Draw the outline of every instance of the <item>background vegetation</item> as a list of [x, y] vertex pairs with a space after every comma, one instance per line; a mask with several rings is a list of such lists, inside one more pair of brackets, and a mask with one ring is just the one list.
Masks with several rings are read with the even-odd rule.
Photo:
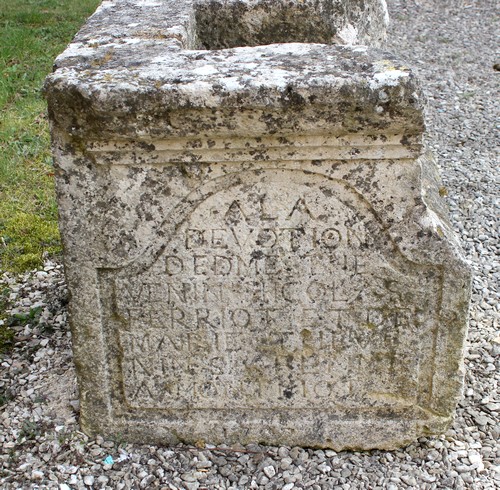
[[43, 253], [53, 255], [60, 253], [60, 246], [54, 190], [52, 160], [50, 152], [46, 104], [41, 95], [41, 88], [45, 77], [51, 70], [54, 58], [64, 49], [80, 26], [99, 4], [100, 0], [0, 0], [0, 271], [20, 272], [41, 266]]
[[[61, 252], [60, 239], [57, 224], [57, 211], [55, 199], [52, 162], [45, 102], [40, 92], [45, 77], [51, 70], [53, 61], [69, 42], [85, 19], [95, 10], [101, 0], [0, 0], [0, 274], [5, 271], [20, 272], [41, 266], [45, 254], [56, 255]], [[32, 321], [31, 314], [7, 316], [9, 289], [0, 284], [0, 360], [4, 351], [13, 345], [14, 332], [11, 327]], [[3, 397], [0, 392], [0, 407]]]

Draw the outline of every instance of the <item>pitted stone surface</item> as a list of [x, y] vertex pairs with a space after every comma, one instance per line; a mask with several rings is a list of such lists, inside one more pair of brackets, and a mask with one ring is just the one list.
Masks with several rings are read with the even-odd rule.
[[[143, 47], [126, 45], [113, 53], [98, 69], [92, 68], [92, 58], [76, 57], [77, 49], [69, 48], [68, 57], [60, 60], [76, 64], [61, 67], [50, 78], [49, 98], [57, 109], [51, 116], [73, 136], [99, 138], [111, 131], [115, 138], [210, 135], [215, 134], [253, 136], [276, 132], [305, 133], [323, 131], [335, 134], [366, 132], [387, 134], [404, 132], [409, 138], [415, 133], [420, 134], [423, 128], [422, 97], [417, 82], [407, 66], [384, 53], [361, 47], [344, 47], [313, 44], [285, 44], [217, 51], [200, 51], [168, 50], [146, 43]], [[65, 105], [73, 108], [71, 118], [67, 120], [68, 112], [63, 109]], [[97, 51], [97, 60], [102, 55]]]
[[[68, 285], [71, 291], [71, 321], [81, 397], [81, 423], [84, 431], [132, 440], [171, 443], [176, 441], [249, 442], [341, 448], [394, 448], [424, 434], [442, 431], [450, 422], [462, 382], [461, 363], [469, 297], [469, 273], [443, 210], [434, 161], [422, 148], [423, 102], [419, 85], [409, 68], [386, 53], [367, 47], [290, 43], [241, 48], [222, 25], [211, 31], [219, 41], [207, 41], [209, 34], [201, 34], [199, 16], [210, 15], [199, 5], [133, 1], [104, 3], [62, 56], [46, 85], [52, 127]], [[224, 16], [234, 8], [267, 9], [270, 4], [262, 3], [224, 3]], [[368, 2], [338, 2], [348, 8], [367, 8]], [[187, 49], [226, 46], [233, 48], [220, 50]], [[323, 15], [326, 2], [311, 11]], [[141, 21], [150, 8], [151, 21]], [[342, 22], [351, 15], [342, 10]]]

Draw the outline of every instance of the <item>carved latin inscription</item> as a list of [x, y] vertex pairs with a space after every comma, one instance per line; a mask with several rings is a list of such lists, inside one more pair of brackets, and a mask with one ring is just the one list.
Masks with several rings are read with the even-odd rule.
[[103, 293], [112, 295], [113, 311], [107, 313], [106, 333], [118, 343], [117, 369], [121, 382], [114, 394], [132, 409], [225, 409], [333, 407], [377, 409], [389, 405], [401, 408], [427, 400], [432, 389], [433, 353], [440, 297], [440, 269], [409, 262], [393, 242], [367, 201], [346, 183], [305, 172], [288, 170], [247, 171], [209, 182], [178, 206], [165, 221], [165, 232], [158, 235], [158, 243], [136, 262], [119, 270], [102, 272]]

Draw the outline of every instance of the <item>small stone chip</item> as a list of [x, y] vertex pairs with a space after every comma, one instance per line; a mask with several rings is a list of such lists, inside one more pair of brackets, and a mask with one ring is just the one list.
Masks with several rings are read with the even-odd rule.
[[141, 480], [140, 484], [140, 488], [141, 488], [145, 489], [150, 487], [150, 486], [155, 480], [155, 476], [153, 475], [148, 475]]
[[320, 472], [321, 470], [321, 473], [325, 474], [331, 471], [333, 469], [325, 463], [322, 463], [317, 467]]
[[487, 425], [490, 419], [487, 417], [482, 415], [478, 415], [474, 417], [474, 421], [480, 426], [484, 426]]
[[276, 469], [271, 465], [264, 467], [263, 470], [264, 474], [270, 479], [274, 477], [276, 474]]
[[292, 466], [293, 462], [294, 461], [290, 458], [286, 457], [281, 460], [280, 467], [282, 470], [286, 470], [290, 468]]
[[37, 470], [33, 470], [31, 474], [32, 479], [40, 480], [44, 478], [44, 473], [41, 471]]
[[92, 486], [94, 483], [94, 476], [90, 475], [86, 475], [83, 480], [85, 485], [90, 486]]

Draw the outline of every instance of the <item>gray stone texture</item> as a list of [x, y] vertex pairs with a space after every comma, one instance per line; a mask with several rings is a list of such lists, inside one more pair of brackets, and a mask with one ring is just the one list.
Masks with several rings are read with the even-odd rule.
[[417, 80], [406, 65], [383, 51], [353, 43], [378, 44], [387, 21], [384, 1], [295, 2], [231, 2], [187, 3], [137, 0], [124, 2], [105, 1], [56, 63], [56, 69], [46, 82], [57, 174], [57, 186], [68, 284], [71, 294], [71, 321], [81, 400], [81, 426], [88, 433], [142, 442], [237, 442], [366, 449], [398, 447], [421, 435], [443, 431], [450, 424], [462, 384], [462, 351], [467, 322], [470, 275], [441, 203], [439, 177], [432, 157], [423, 146], [423, 96]]

